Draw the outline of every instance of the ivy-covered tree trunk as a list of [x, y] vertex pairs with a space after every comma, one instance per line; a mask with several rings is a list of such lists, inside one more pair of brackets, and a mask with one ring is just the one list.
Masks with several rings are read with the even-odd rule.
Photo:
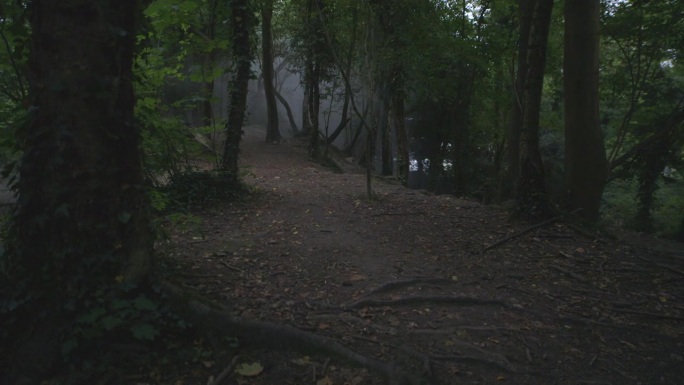
[[654, 226], [653, 211], [656, 200], [656, 193], [660, 187], [659, 182], [666, 167], [671, 164], [676, 164], [678, 148], [681, 148], [681, 143], [684, 139], [680, 133], [684, 115], [680, 112], [668, 118], [662, 123], [655, 123], [656, 126], [662, 125], [658, 132], [642, 143], [636, 156], [638, 166], [636, 173], [638, 184], [637, 195], [637, 210], [634, 218], [636, 230], [651, 232]]
[[306, 43], [307, 47], [305, 62], [305, 74], [304, 79], [308, 86], [308, 99], [307, 103], [310, 128], [308, 132], [308, 151], [310, 158], [316, 160], [320, 159], [319, 136], [320, 91], [320, 85], [322, 72], [320, 56], [324, 50], [325, 41], [323, 27], [318, 16], [318, 7], [317, 0], [307, 0], [304, 15], [304, 20], [308, 25], [308, 34]]
[[523, 116], [523, 121], [520, 139], [520, 175], [518, 183], [517, 196], [518, 210], [522, 213], [534, 216], [546, 216], [550, 214], [550, 207], [546, 191], [543, 163], [539, 146], [539, 131], [540, 113], [548, 37], [553, 5], [553, 0], [535, 0], [531, 10], [532, 18], [527, 43], [527, 49], [526, 66], [528, 70], [524, 87]]
[[266, 100], [267, 112], [266, 143], [276, 143], [280, 142], [282, 138], [279, 129], [278, 112], [275, 93], [273, 63], [272, 30], [273, 0], [265, 0], [262, 6], [262, 69], [264, 84], [264, 91]]
[[46, 1], [35, 0], [30, 4], [31, 48], [29, 63], [30, 102], [28, 118], [20, 134], [25, 145], [20, 165], [19, 195], [14, 221], [12, 260], [16, 268], [12, 273], [19, 282], [14, 288], [16, 296], [25, 300], [10, 316], [25, 321], [15, 338], [24, 338], [14, 352], [19, 372], [26, 376], [39, 378], [44, 371], [57, 364], [64, 339], [69, 335], [77, 314], [87, 309], [94, 293], [106, 291], [121, 284], [137, 284], [145, 280], [150, 270], [153, 240], [141, 164], [139, 131], [133, 116], [134, 102], [132, 73], [136, 0], [92, 0]]
[[252, 59], [250, 43], [250, 35], [253, 22], [253, 15], [249, 7], [249, 0], [232, 0], [232, 15], [233, 41], [232, 53], [233, 59], [236, 64], [236, 72], [233, 76], [230, 87], [230, 104], [228, 108], [228, 118], [225, 129], [225, 139], [222, 168], [233, 185], [238, 183], [239, 169], [238, 164], [240, 143], [245, 115], [249, 80], [251, 72], [251, 63]]
[[565, 25], [563, 70], [565, 106], [564, 116], [565, 122], [565, 179], [570, 209], [581, 209], [580, 215], [589, 220], [598, 220], [601, 199], [608, 172], [603, 136], [599, 125], [599, 97], [598, 93], [599, 71], [599, 23], [600, 7], [599, 0], [577, 0], [570, 2], [566, 2], [564, 7]]

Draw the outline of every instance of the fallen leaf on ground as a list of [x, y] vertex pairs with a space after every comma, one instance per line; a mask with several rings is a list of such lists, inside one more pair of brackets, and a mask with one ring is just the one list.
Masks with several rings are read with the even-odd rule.
[[350, 279], [351, 282], [363, 281], [367, 280], [367, 277], [363, 275], [357, 274], [355, 274], [351, 276]]
[[244, 363], [237, 367], [235, 371], [238, 375], [249, 377], [253, 377], [259, 375], [263, 370], [263, 366], [257, 362], [249, 364]]

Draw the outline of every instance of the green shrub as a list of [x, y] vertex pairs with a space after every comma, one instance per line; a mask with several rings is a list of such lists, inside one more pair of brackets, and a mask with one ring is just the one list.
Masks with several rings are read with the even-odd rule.
[[[663, 237], [676, 238], [684, 231], [684, 181], [678, 179], [667, 182], [659, 181], [659, 188], [656, 193], [653, 213], [654, 233]], [[636, 229], [635, 218], [638, 204], [636, 195], [637, 189], [637, 183], [635, 179], [616, 179], [609, 183], [604, 191], [602, 212], [604, 220], [611, 225], [621, 228]]]

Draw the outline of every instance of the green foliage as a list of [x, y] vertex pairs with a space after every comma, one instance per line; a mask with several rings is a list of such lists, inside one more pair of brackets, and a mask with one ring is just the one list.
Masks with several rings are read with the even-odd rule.
[[[676, 179], [669, 182], [660, 182], [658, 190], [655, 196], [655, 203], [653, 209], [653, 224], [652, 231], [661, 236], [670, 238], [678, 236], [683, 231], [684, 209], [684, 178], [679, 174]], [[620, 179], [612, 181], [606, 188], [603, 199], [602, 217], [606, 223], [616, 227], [634, 230], [639, 229], [641, 224], [636, 221], [637, 215], [638, 199], [636, 193], [639, 184], [635, 177], [628, 179]]]
[[189, 326], [173, 312], [156, 290], [142, 290], [134, 286], [112, 286], [100, 285], [100, 289], [92, 293], [84, 294], [77, 303], [67, 304], [67, 308], [77, 314], [76, 321], [71, 325], [69, 337], [61, 345], [61, 356], [65, 364], [80, 372], [87, 373], [91, 376], [95, 373], [105, 372], [114, 362], [115, 358], [110, 349], [102, 351], [105, 346], [120, 345], [151, 342], [161, 346], [168, 345], [167, 339], [159, 339], [163, 335], [175, 335], [186, 332]]
[[655, 198], [658, 203], [653, 213], [654, 221], [654, 229], [657, 234], [670, 238], [674, 238], [684, 234], [684, 181], [681, 177], [678, 181], [669, 183], [663, 182], [658, 191]]
[[[194, 171], [193, 161], [205, 157], [201, 150], [210, 147], [213, 163], [218, 162], [218, 149], [206, 145], [205, 135], [215, 136], [221, 125], [213, 121], [213, 114], [204, 107], [213, 103], [213, 95], [208, 94], [214, 81], [222, 76], [228, 70], [220, 64], [230, 46], [227, 24], [229, 20], [229, 12], [225, 2], [214, 0], [157, 0], [150, 3], [144, 12], [148, 19], [148, 27], [138, 37], [138, 52], [135, 63], [137, 104], [136, 113], [142, 128], [144, 163], [148, 177], [158, 186], [175, 175]], [[197, 125], [197, 115], [201, 115], [205, 125]], [[207, 115], [212, 115], [207, 123]]]
[[231, 177], [225, 173], [213, 171], [197, 171], [179, 174], [171, 177], [168, 184], [161, 189], [168, 197], [171, 207], [181, 208], [202, 205], [213, 202], [229, 201], [241, 196], [248, 192], [240, 182], [236, 185]]
[[15, 133], [19, 124], [25, 118], [28, 89], [25, 71], [28, 51], [27, 47], [29, 34], [28, 26], [26, 20], [26, 8], [19, 2], [2, 2], [0, 21], [0, 164], [17, 158], [18, 144]]
[[636, 209], [637, 201], [634, 193], [636, 189], [637, 184], [635, 180], [614, 180], [606, 186], [603, 197], [602, 217], [607, 223], [612, 224], [620, 228], [633, 228], [634, 224], [633, 220], [636, 213]]
[[609, 158], [613, 165], [615, 177], [631, 180], [636, 176], [633, 192], [637, 209], [633, 212], [632, 229], [654, 231], [663, 235], [674, 235], [681, 226], [681, 218], [669, 218], [662, 207], [677, 208], [679, 199], [672, 192], [680, 182], [667, 184], [663, 173], [668, 170], [680, 169], [683, 159], [684, 131], [680, 129], [684, 96], [683, 65], [681, 55], [684, 49], [684, 29], [679, 21], [684, 13], [684, 4], [678, 1], [665, 0], [658, 2], [615, 2], [607, 4], [603, 18], [605, 34], [602, 45], [603, 63], [601, 71], [602, 95], [602, 119], [606, 135]]

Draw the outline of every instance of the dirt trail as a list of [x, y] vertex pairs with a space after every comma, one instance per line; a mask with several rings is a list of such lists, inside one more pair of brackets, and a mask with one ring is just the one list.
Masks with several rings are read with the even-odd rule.
[[[262, 143], [262, 132], [251, 127], [244, 139], [242, 158], [246, 181], [264, 193], [254, 201], [201, 210], [202, 225], [175, 230], [163, 249], [181, 269], [174, 280], [230, 306], [238, 316], [285, 324], [331, 338], [356, 351], [380, 361], [390, 361], [433, 384], [677, 384], [684, 378], [684, 252], [678, 244], [656, 249], [575, 231], [561, 221], [542, 226], [491, 249], [483, 248], [532, 224], [510, 222], [504, 210], [449, 196], [433, 196], [375, 179], [376, 200], [365, 199], [365, 176], [360, 173], [335, 174], [307, 160], [305, 148], [294, 140], [275, 146]], [[233, 378], [231, 384], [381, 384], [379, 377], [325, 355], [305, 357], [297, 352], [251, 351], [248, 359], [262, 363], [265, 369], [258, 377]]]

